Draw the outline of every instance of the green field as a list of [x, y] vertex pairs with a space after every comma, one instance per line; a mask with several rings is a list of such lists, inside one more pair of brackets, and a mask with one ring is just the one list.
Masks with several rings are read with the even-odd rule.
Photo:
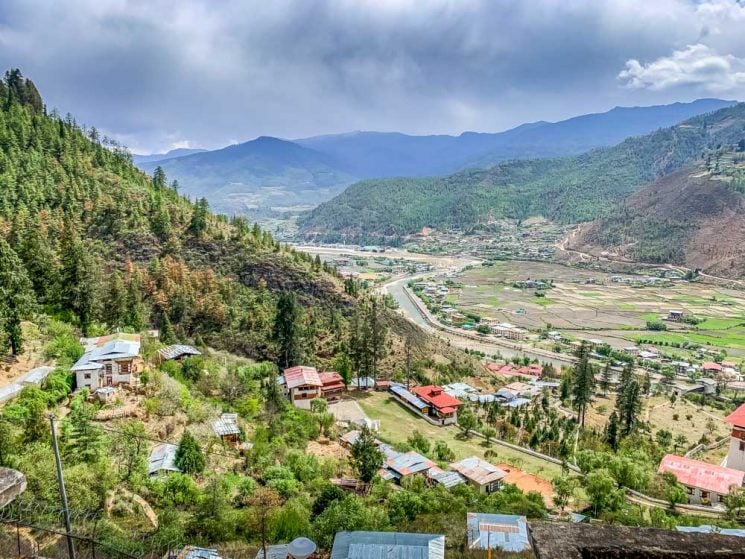
[[[368, 416], [381, 421], [380, 438], [386, 442], [393, 444], [406, 442], [409, 436], [416, 430], [423, 434], [433, 445], [438, 441], [445, 441], [459, 459], [475, 455], [484, 458], [484, 452], [488, 449], [483, 440], [476, 438], [461, 440], [455, 436], [461, 432], [456, 426], [439, 427], [432, 425], [409, 410], [385, 393], [374, 392], [362, 394], [358, 398], [358, 402]], [[533, 457], [527, 454], [500, 445], [493, 442], [491, 449], [497, 453], [488, 460], [492, 462], [504, 462], [549, 480], [561, 475], [560, 467]]]

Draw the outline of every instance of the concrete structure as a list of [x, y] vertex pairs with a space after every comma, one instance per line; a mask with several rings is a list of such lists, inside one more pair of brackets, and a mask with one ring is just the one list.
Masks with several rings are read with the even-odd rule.
[[140, 356], [140, 336], [136, 334], [127, 334], [119, 333], [113, 335], [94, 338], [82, 338], [81, 342], [84, 347], [85, 353], [73, 366], [71, 370], [75, 375], [78, 389], [87, 388], [92, 392], [99, 388], [106, 386], [114, 386], [123, 384], [132, 385], [139, 383], [139, 374], [142, 370], [144, 363]]
[[742, 487], [745, 480], [745, 471], [741, 471], [730, 468], [719, 466], [679, 456], [668, 454], [663, 459], [658, 469], [659, 473], [667, 472], [673, 474], [681, 484], [686, 487], [688, 494], [688, 504], [718, 504], [723, 502], [723, 498], [729, 493], [731, 487]]
[[739, 537], [716, 534], [687, 533], [670, 530], [580, 523], [529, 522], [528, 527], [528, 535], [536, 559], [664, 559], [694, 557], [699, 559], [736, 558], [744, 559], [743, 542]]
[[500, 489], [503, 478], [507, 477], [507, 472], [475, 456], [451, 464], [450, 468], [460, 474], [472, 485], [477, 488], [480, 493], [491, 493]]
[[331, 553], [329, 559], [445, 559], [445, 535], [391, 532], [375, 532], [357, 531], [355, 532], [338, 532], [335, 537]]
[[[266, 559], [287, 559], [288, 555], [288, 544], [277, 544], [273, 545], [266, 545]], [[265, 559], [264, 550], [260, 547], [256, 554], [255, 559]]]
[[24, 492], [27, 486], [27, 482], [25, 477], [21, 472], [7, 468], [0, 467], [0, 508], [2, 508], [17, 498], [20, 494]]
[[467, 515], [467, 531], [468, 549], [476, 549], [480, 550], [497, 549], [508, 552], [520, 553], [530, 548], [527, 530], [527, 520], [525, 516], [501, 514], [469, 513]]
[[297, 408], [311, 410], [311, 401], [321, 396], [321, 392], [322, 382], [315, 367], [300, 366], [296, 366], [284, 370], [283, 376], [284, 380], [285, 394]]
[[725, 418], [725, 422], [732, 426], [729, 449], [725, 463], [727, 467], [742, 471], [745, 471], [745, 405], [742, 405]]
[[180, 559], [228, 559], [222, 557], [215, 549], [192, 546], [186, 546], [175, 556], [169, 556], [167, 555], [165, 559], [173, 559], [171, 558]]

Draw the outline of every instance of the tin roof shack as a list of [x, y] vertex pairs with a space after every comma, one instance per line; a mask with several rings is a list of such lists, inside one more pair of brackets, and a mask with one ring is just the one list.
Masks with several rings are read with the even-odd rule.
[[[222, 557], [217, 551], [216, 549], [205, 548], [193, 546], [185, 546], [175, 557], [175, 559], [228, 559]], [[172, 559], [174, 556], [167, 555], [165, 559]]]
[[428, 413], [429, 416], [440, 420], [441, 425], [455, 424], [457, 421], [457, 410], [463, 403], [446, 393], [442, 387], [433, 385], [424, 385], [426, 386], [415, 387], [412, 391], [415, 395], [427, 404], [429, 408]]
[[173, 360], [180, 361], [185, 358], [193, 356], [199, 356], [203, 354], [192, 345], [173, 344], [158, 350], [158, 357], [160, 361], [164, 361]]
[[475, 456], [450, 464], [450, 468], [463, 476], [472, 485], [478, 489], [480, 493], [491, 493], [500, 489], [503, 478], [507, 477], [507, 472]]
[[118, 333], [113, 335], [94, 338], [82, 338], [80, 342], [84, 345], [85, 354], [72, 366], [71, 371], [76, 375], [77, 389], [86, 387], [92, 392], [101, 387], [118, 385], [123, 384], [134, 385], [139, 383], [139, 374], [142, 370], [144, 363], [140, 356], [141, 339], [139, 334], [130, 334]]
[[0, 508], [2, 508], [14, 500], [25, 491], [27, 484], [26, 478], [21, 472], [7, 468], [0, 467]]
[[403, 453], [396, 450], [386, 444], [380, 444], [379, 447], [384, 454], [384, 463], [378, 473], [382, 479], [399, 482], [403, 478], [420, 474], [431, 478], [430, 471], [437, 473], [442, 472], [433, 461], [415, 451], [411, 451]]
[[176, 453], [178, 449], [177, 445], [169, 443], [162, 443], [155, 446], [148, 457], [148, 476], [163, 476], [173, 472], [179, 472], [181, 471], [175, 464]]
[[212, 422], [212, 428], [216, 435], [220, 438], [222, 442], [235, 446], [239, 444], [241, 436], [241, 431], [237, 423], [238, 417], [238, 413], [223, 413], [220, 418]]
[[329, 401], [334, 401], [340, 399], [344, 391], [345, 387], [343, 379], [339, 373], [335, 372], [323, 372], [318, 375], [322, 383], [321, 392], [322, 397]]
[[529, 522], [528, 527], [529, 539], [536, 559], [666, 559], [692, 557], [699, 559], [722, 559], [745, 558], [742, 538], [717, 534], [685, 533], [671, 530], [582, 523], [573, 523]]
[[525, 516], [500, 514], [469, 513], [467, 515], [467, 527], [468, 549], [477, 549], [481, 550], [494, 549], [518, 553], [530, 549], [527, 530], [527, 520]]
[[307, 410], [311, 409], [311, 401], [321, 396], [321, 392], [322, 382], [315, 367], [301, 366], [296, 366], [284, 370], [283, 374], [285, 391], [286, 395], [296, 407]]
[[330, 559], [445, 559], [445, 535], [391, 532], [375, 532], [357, 531], [355, 532], [338, 532], [335, 537], [331, 553]]
[[674, 455], [669, 453], [663, 459], [658, 469], [659, 473], [669, 472], [675, 476], [679, 482], [687, 488], [688, 496], [688, 502], [692, 504], [718, 504], [723, 502], [724, 498], [729, 492], [732, 486], [742, 487], [745, 480], [745, 472]]

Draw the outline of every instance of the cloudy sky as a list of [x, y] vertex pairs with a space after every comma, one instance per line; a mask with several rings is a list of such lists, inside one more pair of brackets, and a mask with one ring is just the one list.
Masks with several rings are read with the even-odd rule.
[[465, 130], [498, 131], [527, 121], [560, 119], [623, 105], [644, 105], [692, 100], [704, 96], [745, 99], [745, 1], [727, 0], [189, 0], [171, 1], [81, 0], [1, 0], [0, 5], [0, 67], [19, 67], [36, 82], [48, 104], [119, 139], [137, 153], [187, 146], [212, 148], [262, 135], [290, 138], [355, 130], [394, 130], [412, 133], [458, 133]]

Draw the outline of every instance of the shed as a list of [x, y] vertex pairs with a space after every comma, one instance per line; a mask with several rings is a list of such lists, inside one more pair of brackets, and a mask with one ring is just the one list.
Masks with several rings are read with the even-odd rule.
[[357, 531], [355, 532], [338, 532], [335, 537], [330, 559], [444, 559], [445, 553], [445, 535], [392, 532], [375, 532]]
[[469, 513], [467, 515], [467, 533], [469, 549], [499, 549], [503, 551], [519, 553], [530, 548], [527, 530], [527, 521], [526, 516], [501, 514]]
[[148, 475], [152, 476], [182, 471], [175, 465], [175, 460], [178, 446], [170, 443], [161, 443], [153, 448], [148, 458]]
[[199, 356], [203, 353], [191, 345], [175, 344], [163, 348], [158, 351], [159, 358], [163, 361], [172, 360], [180, 360], [192, 356]]
[[237, 413], [223, 413], [220, 418], [212, 422], [212, 428], [216, 435], [223, 441], [232, 444], [237, 444], [239, 441], [241, 432], [237, 423], [238, 415]]

